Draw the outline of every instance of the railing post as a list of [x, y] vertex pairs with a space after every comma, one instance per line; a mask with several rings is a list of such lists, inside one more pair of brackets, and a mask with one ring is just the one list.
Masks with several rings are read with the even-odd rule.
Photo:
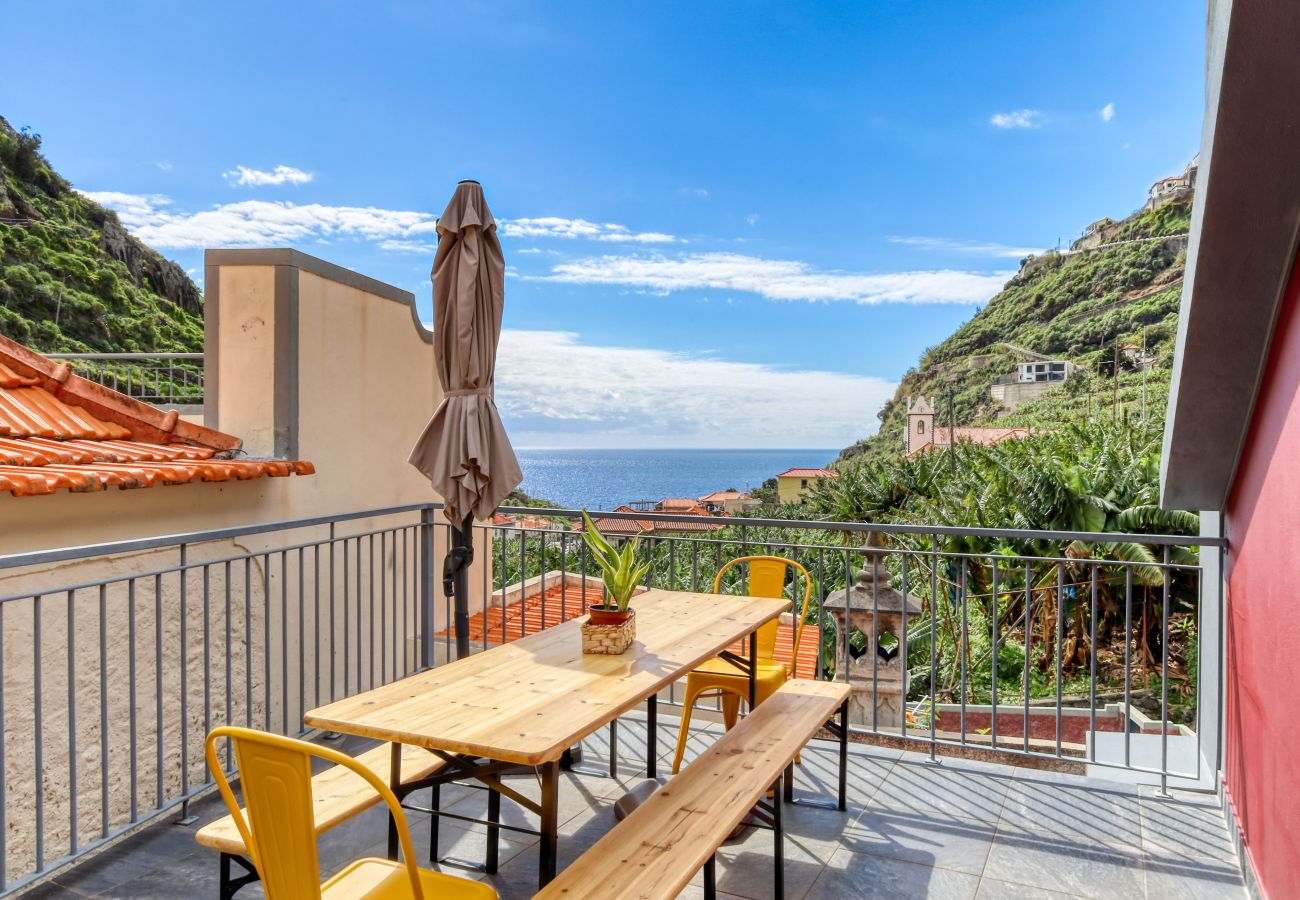
[[420, 511], [420, 552], [419, 573], [420, 635], [420, 665], [423, 670], [433, 666], [434, 598], [435, 598], [433, 565], [434, 551], [434, 510], [432, 506], [427, 506]]

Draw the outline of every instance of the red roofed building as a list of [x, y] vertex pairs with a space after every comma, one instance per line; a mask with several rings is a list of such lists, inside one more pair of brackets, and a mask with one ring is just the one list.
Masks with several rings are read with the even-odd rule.
[[738, 491], [717, 491], [699, 498], [699, 504], [707, 510], [715, 514], [723, 514], [732, 515], [761, 505], [750, 494]]
[[[658, 536], [679, 533], [690, 533], [715, 531], [725, 527], [727, 523], [717, 520], [708, 511], [697, 505], [693, 505], [689, 510], [673, 511], [673, 514], [698, 517], [700, 521], [658, 521], [650, 519], [616, 517], [608, 516], [594, 518], [594, 523], [601, 533], [607, 535], [635, 535], [642, 534]], [[638, 511], [627, 505], [620, 505], [613, 512], [634, 514]], [[582, 523], [577, 523], [574, 530], [582, 530]]]
[[63, 490], [77, 493], [191, 483], [255, 479], [269, 476], [308, 475], [315, 471], [311, 463], [294, 460], [259, 460], [238, 458], [242, 442], [236, 437], [183, 420], [176, 411], [162, 411], [71, 373], [68, 363], [57, 364], [6, 337], [0, 335], [0, 489], [16, 496], [44, 495]]
[[1028, 437], [1028, 429], [1007, 427], [958, 427], [936, 426], [933, 401], [922, 397], [913, 402], [908, 398], [907, 425], [905, 431], [905, 454], [910, 457], [930, 449], [950, 446], [954, 443], [967, 442], [985, 445], [992, 445], [1008, 439]]
[[838, 473], [828, 469], [820, 468], [791, 468], [777, 475], [777, 490], [779, 502], [785, 504], [802, 503], [814, 483], [820, 479], [838, 477]]

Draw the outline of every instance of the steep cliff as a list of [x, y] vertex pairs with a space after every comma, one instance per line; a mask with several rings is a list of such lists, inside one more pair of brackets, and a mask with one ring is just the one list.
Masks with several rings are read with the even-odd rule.
[[[1094, 249], [1030, 257], [997, 295], [948, 338], [925, 352], [918, 365], [906, 373], [894, 397], [880, 410], [880, 432], [843, 450], [840, 459], [901, 451], [908, 396], [936, 397], [939, 424], [948, 425], [950, 413], [956, 425], [1017, 425], [1048, 429], [1085, 418], [1143, 415], [1154, 420], [1163, 417], [1175, 337], [1192, 202], [1190, 194], [1155, 210], [1142, 210], [1119, 224], [1120, 241]], [[1018, 407], [1009, 415], [989, 394], [992, 382], [1015, 371], [1016, 363], [1032, 359], [1025, 351], [1074, 362], [1079, 367], [1073, 377], [1041, 398]], [[1134, 352], [1124, 352], [1126, 346], [1146, 347], [1146, 371]]]
[[91, 352], [186, 352], [202, 350], [202, 294], [184, 270], [127, 233], [115, 213], [86, 198], [55, 172], [40, 152], [40, 137], [26, 130], [18, 131], [0, 116], [0, 332], [40, 351]]

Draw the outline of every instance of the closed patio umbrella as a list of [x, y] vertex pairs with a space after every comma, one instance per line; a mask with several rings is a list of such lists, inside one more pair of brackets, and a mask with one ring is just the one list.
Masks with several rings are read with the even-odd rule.
[[455, 596], [455, 624], [458, 658], [468, 654], [468, 568], [473, 559], [472, 521], [488, 519], [502, 501], [522, 480], [522, 474], [493, 400], [494, 369], [503, 313], [505, 265], [496, 225], [478, 182], [461, 180], [437, 225], [438, 243], [433, 269], [435, 367], [445, 395], [412, 451], [409, 461], [430, 479], [433, 487], [444, 499], [444, 513], [452, 525], [452, 545], [444, 566], [444, 591]]

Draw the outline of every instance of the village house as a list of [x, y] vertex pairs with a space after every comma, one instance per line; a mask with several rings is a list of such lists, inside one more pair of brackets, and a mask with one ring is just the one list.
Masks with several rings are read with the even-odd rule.
[[836, 472], [822, 468], [791, 468], [777, 475], [777, 492], [779, 502], [783, 504], [794, 504], [803, 503], [815, 482], [823, 478], [833, 478], [838, 477]]

